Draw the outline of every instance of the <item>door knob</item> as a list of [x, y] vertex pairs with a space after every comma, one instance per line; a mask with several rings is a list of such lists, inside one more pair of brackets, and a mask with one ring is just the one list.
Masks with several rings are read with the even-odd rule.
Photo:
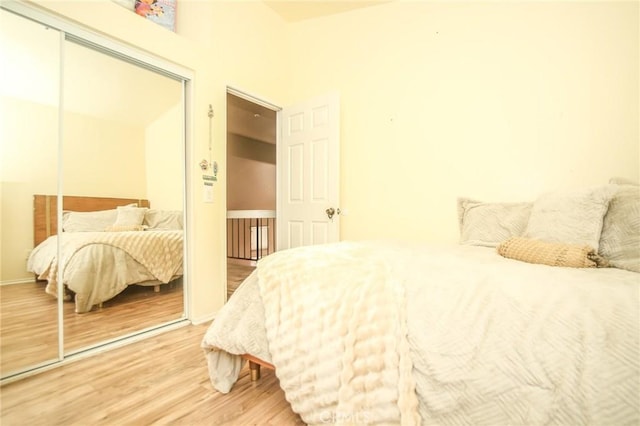
[[333, 216], [336, 214], [340, 215], [340, 209], [338, 208], [337, 210], [332, 207], [329, 208], [325, 210], [325, 211], [329, 219], [332, 220]]

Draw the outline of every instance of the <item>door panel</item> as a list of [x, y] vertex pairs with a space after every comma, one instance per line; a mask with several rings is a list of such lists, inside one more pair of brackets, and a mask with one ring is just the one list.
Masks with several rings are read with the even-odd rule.
[[312, 245], [319, 244], [323, 244], [329, 242], [329, 236], [330, 230], [327, 222], [323, 221], [323, 222], [312, 222], [311, 240], [310, 244]]
[[42, 193], [56, 194], [58, 182], [59, 89], [60, 51], [60, 33], [56, 30], [0, 8], [0, 132], [0, 377], [7, 377], [35, 367], [59, 361], [60, 345], [58, 330], [58, 302], [43, 291], [46, 285], [27, 270], [27, 258], [33, 248], [34, 235], [33, 216], [34, 203], [33, 194]]
[[337, 93], [318, 97], [284, 109], [281, 113], [282, 135], [278, 151], [279, 184], [278, 205], [278, 249], [283, 249], [306, 245], [334, 242], [339, 240], [339, 214], [329, 218], [325, 210], [331, 207], [339, 212], [339, 97]]
[[297, 144], [288, 147], [289, 152], [287, 166], [288, 164], [288, 179], [289, 185], [288, 197], [289, 203], [300, 203], [304, 201], [304, 144]]
[[[137, 51], [115, 44], [97, 35], [84, 38], [88, 33], [69, 22], [47, 14], [20, 2], [3, 2], [0, 6], [0, 119], [0, 302], [0, 379], [61, 361], [65, 356], [181, 320], [185, 317], [182, 281], [177, 279], [169, 290], [155, 295], [153, 286], [132, 286], [89, 312], [79, 314], [75, 312], [72, 293], [63, 298], [63, 285], [58, 286], [57, 296], [45, 292], [46, 282], [36, 279], [26, 260], [34, 248], [35, 223], [34, 194], [63, 195], [149, 199], [153, 209], [178, 211], [184, 209], [185, 107], [186, 80], [170, 69], [164, 70], [162, 61], [147, 64]], [[58, 219], [55, 229], [62, 229], [62, 203], [46, 204], [45, 210]], [[71, 232], [59, 232], [57, 239], [61, 248]], [[126, 263], [119, 257], [117, 270], [121, 271]], [[90, 285], [94, 280], [81, 280]]]
[[311, 158], [310, 162], [312, 169], [310, 175], [311, 181], [311, 199], [316, 202], [322, 202], [328, 199], [328, 175], [329, 171], [328, 160], [329, 140], [325, 138], [323, 139], [311, 141]]
[[[183, 134], [183, 82], [81, 43], [74, 39], [67, 39], [64, 44], [64, 106], [63, 169], [62, 176], [65, 195], [109, 196], [148, 199], [152, 209], [164, 211], [181, 211], [184, 203], [183, 179], [184, 173], [182, 160], [184, 151]], [[89, 312], [77, 314], [72, 303], [64, 304], [64, 354], [72, 354], [105, 342], [181, 319], [184, 315], [183, 284], [180, 278], [171, 284], [153, 285], [129, 285], [101, 306], [94, 306]], [[129, 268], [133, 265], [125, 265], [122, 258], [118, 258], [118, 268]], [[123, 278], [119, 274], [118, 286], [122, 286]], [[77, 280], [75, 285], [84, 284], [83, 280]], [[62, 241], [69, 233], [59, 235]]]
[[303, 221], [296, 221], [292, 220], [288, 222], [288, 241], [287, 248], [291, 248], [298, 247], [303, 245], [304, 225]]

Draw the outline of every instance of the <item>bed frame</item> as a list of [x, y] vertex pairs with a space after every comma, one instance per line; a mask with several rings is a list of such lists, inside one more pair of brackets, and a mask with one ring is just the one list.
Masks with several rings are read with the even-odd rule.
[[[34, 195], [34, 247], [51, 236], [57, 234], [57, 225], [58, 221], [57, 210], [57, 195]], [[85, 212], [114, 209], [118, 206], [126, 205], [135, 203], [139, 207], [150, 207], [149, 201], [145, 199], [113, 198], [101, 197], [72, 196], [63, 196], [62, 205], [62, 210]]]
[[242, 358], [248, 361], [251, 374], [251, 381], [256, 381], [260, 379], [261, 367], [264, 367], [271, 370], [275, 370], [275, 366], [252, 355], [248, 354], [242, 354]]

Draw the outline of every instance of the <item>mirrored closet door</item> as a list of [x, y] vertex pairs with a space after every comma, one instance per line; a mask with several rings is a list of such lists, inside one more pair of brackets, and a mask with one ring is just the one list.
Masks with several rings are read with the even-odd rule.
[[[158, 251], [168, 242], [164, 239], [152, 240], [138, 237], [182, 231], [184, 191], [183, 85], [180, 81], [86, 45], [80, 40], [68, 37], [64, 44], [64, 69], [62, 185], [65, 196], [83, 197], [89, 208], [100, 213], [83, 212], [81, 216], [63, 212], [63, 248], [76, 251], [77, 261], [69, 262], [66, 292], [73, 302], [64, 304], [64, 347], [67, 354], [109, 339], [133, 333], [181, 318], [183, 311], [182, 261], [177, 268], [176, 259], [182, 256], [182, 244], [172, 244], [173, 251], [165, 254], [173, 266], [165, 280], [155, 278], [164, 273], [165, 259], [157, 258], [164, 255], [145, 248], [149, 244], [158, 244]], [[88, 217], [99, 221], [88, 225], [91, 231], [103, 232], [98, 236], [101, 246], [78, 248], [88, 240], [82, 234], [78, 243], [74, 227], [78, 217], [83, 221]], [[115, 205], [115, 226], [104, 227], [100, 219], [102, 209], [97, 203], [102, 197], [132, 200]], [[100, 262], [90, 272], [92, 279], [87, 280], [83, 272], [72, 272], [74, 265], [87, 262]], [[164, 220], [158, 225], [156, 218]]]
[[59, 354], [57, 301], [44, 292], [44, 287], [27, 268], [27, 259], [34, 245], [33, 212], [33, 194], [41, 193], [56, 194], [58, 179], [59, 100], [60, 32], [4, 10], [0, 9], [0, 60], [2, 72], [0, 79], [0, 319], [0, 373], [3, 378], [31, 366], [37, 366], [57, 361]]
[[126, 47], [121, 50], [111, 41], [102, 44], [84, 30], [74, 32], [65, 27], [60, 30], [2, 9], [2, 64], [16, 64], [2, 80], [2, 275], [0, 289], [2, 320], [1, 342], [2, 378], [49, 363], [94, 347], [185, 319], [184, 245], [185, 165], [185, 90], [188, 83], [184, 76], [141, 60]]

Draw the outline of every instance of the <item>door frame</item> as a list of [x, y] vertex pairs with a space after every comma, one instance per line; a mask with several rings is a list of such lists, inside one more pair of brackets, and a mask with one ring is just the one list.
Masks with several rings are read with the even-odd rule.
[[[232, 85], [227, 85], [226, 88], [225, 99], [228, 94], [230, 94], [243, 99], [247, 101], [261, 106], [276, 112], [276, 190], [276, 230], [279, 225], [279, 208], [278, 210], [280, 193], [278, 190], [278, 185], [280, 181], [280, 170], [278, 166], [278, 159], [281, 136], [281, 112], [283, 108], [275, 103], [267, 100], [263, 97], [249, 92]], [[224, 258], [224, 264], [226, 265], [228, 255], [227, 250], [228, 245], [225, 243]], [[226, 213], [228, 209], [225, 198], [224, 202], [225, 208], [225, 225], [224, 229], [226, 230]], [[225, 295], [227, 291], [227, 285], [226, 272], [225, 275]], [[276, 251], [278, 250], [277, 241], [277, 236], [274, 242], [276, 245]], [[227, 186], [226, 190], [228, 190], [228, 180], [225, 183]], [[227, 237], [225, 234], [225, 241]]]
[[[188, 190], [190, 179], [187, 169], [187, 159], [191, 158], [193, 149], [193, 87], [194, 75], [192, 71], [132, 45], [121, 41], [108, 34], [102, 34], [95, 29], [82, 23], [75, 22], [64, 16], [59, 16], [37, 4], [28, 4], [21, 1], [8, 0], [1, 3], [0, 9], [59, 31], [60, 44], [70, 39], [81, 42], [102, 53], [109, 52], [114, 58], [140, 65], [181, 82], [182, 90], [183, 117], [181, 126], [182, 142], [182, 170], [183, 208], [185, 219], [184, 235], [187, 240], [183, 247], [185, 258], [183, 265], [183, 312], [182, 317], [115, 337], [110, 337], [82, 348], [66, 351], [64, 345], [64, 320], [62, 286], [58, 289], [57, 311], [58, 353], [57, 358], [26, 366], [24, 369], [10, 373], [0, 378], [0, 386], [73, 362], [80, 359], [131, 343], [177, 328], [187, 325], [192, 316], [190, 311], [192, 259], [193, 250], [191, 197]], [[61, 142], [64, 123], [58, 122], [59, 129], [57, 134], [58, 154], [61, 155]], [[62, 197], [58, 195], [58, 220], [61, 221]], [[63, 195], [60, 181], [55, 194]], [[61, 176], [61, 162], [58, 161], [58, 181]], [[58, 117], [61, 113], [60, 99], [58, 101]]]
[[[226, 87], [226, 91], [225, 95], [230, 94], [272, 110], [276, 112], [276, 229], [281, 229], [282, 225], [282, 204], [280, 187], [283, 177], [282, 175], [283, 171], [279, 161], [282, 147], [282, 114], [284, 108], [275, 103], [265, 99], [264, 97], [249, 92], [229, 84]], [[276, 251], [282, 249], [278, 236], [279, 232], [276, 231], [275, 242]], [[225, 265], [227, 260], [227, 247], [225, 244], [224, 259]], [[339, 100], [339, 92], [330, 92], [326, 95], [337, 95]], [[225, 223], [227, 207], [225, 198]], [[225, 275], [225, 293], [227, 284]], [[338, 207], [341, 200], [336, 200]], [[340, 233], [338, 229], [338, 240]], [[338, 208], [338, 215], [340, 210]]]

